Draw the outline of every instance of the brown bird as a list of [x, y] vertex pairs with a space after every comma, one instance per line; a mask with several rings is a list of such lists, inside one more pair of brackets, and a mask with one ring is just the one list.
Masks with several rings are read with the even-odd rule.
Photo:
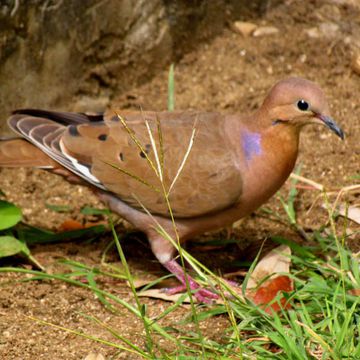
[[[156, 220], [170, 235], [174, 236], [174, 230], [164, 193], [168, 194], [180, 241], [184, 241], [204, 232], [224, 227], [249, 214], [270, 198], [282, 185], [291, 173], [297, 159], [300, 130], [307, 124], [324, 124], [343, 139], [343, 132], [329, 115], [329, 110], [323, 91], [315, 84], [307, 80], [293, 77], [278, 82], [270, 91], [263, 104], [253, 115], [247, 116], [241, 114], [227, 115], [215, 112], [124, 112], [93, 115], [28, 109], [15, 111], [8, 121], [9, 127], [24, 139], [14, 139], [0, 142], [0, 167], [33, 166], [46, 169], [63, 176], [71, 182], [80, 182], [89, 184], [110, 208], [147, 235], [153, 252], [159, 261], [180, 280], [182, 285], [169, 292], [184, 290], [185, 276], [183, 269], [174, 258], [176, 250], [170, 242], [159, 234], [151, 217], [144, 209], [148, 210]], [[213, 293], [200, 287], [193, 279], [188, 276], [190, 286], [198, 300], [206, 302], [215, 297]]]

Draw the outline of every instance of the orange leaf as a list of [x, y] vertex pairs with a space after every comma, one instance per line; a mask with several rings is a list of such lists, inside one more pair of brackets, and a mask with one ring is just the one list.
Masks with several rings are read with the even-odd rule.
[[100, 225], [104, 225], [108, 224], [104, 221], [92, 222], [86, 222], [85, 224], [81, 224], [81, 223], [77, 221], [72, 219], [67, 219], [69, 220], [65, 220], [59, 227], [59, 231], [62, 232], [67, 231], [80, 230], [89, 228]]
[[85, 226], [81, 224], [81, 223], [77, 221], [72, 219], [67, 219], [69, 220], [66, 220], [60, 225], [59, 230], [61, 231], [65, 231], [80, 230], [85, 228]]
[[360, 289], [358, 288], [354, 288], [356, 289], [352, 289], [347, 292], [351, 295], [357, 296], [360, 296]]
[[257, 305], [261, 305], [264, 310], [271, 315], [272, 311], [278, 312], [281, 308], [286, 309], [290, 308], [291, 306], [288, 302], [286, 305], [286, 300], [284, 297], [280, 299], [280, 305], [278, 301], [266, 307], [266, 305], [273, 301], [279, 292], [288, 292], [292, 291], [292, 282], [290, 278], [286, 275], [282, 275], [272, 279], [268, 280], [257, 289], [254, 294], [249, 296], [253, 301]]

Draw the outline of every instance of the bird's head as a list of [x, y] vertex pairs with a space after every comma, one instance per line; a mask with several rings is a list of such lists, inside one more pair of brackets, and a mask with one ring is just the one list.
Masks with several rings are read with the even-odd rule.
[[297, 129], [299, 129], [308, 124], [321, 124], [326, 126], [342, 139], [344, 139], [344, 133], [334, 120], [329, 116], [329, 108], [323, 92], [317, 84], [305, 79], [295, 77], [291, 77], [281, 81], [274, 85], [269, 94], [265, 100], [262, 108], [266, 110], [268, 120], [270, 117], [271, 125], [281, 125], [292, 126]]

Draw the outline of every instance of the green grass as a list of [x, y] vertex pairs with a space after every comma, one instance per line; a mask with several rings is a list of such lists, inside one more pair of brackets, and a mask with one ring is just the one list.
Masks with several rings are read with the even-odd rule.
[[[249, 301], [244, 301], [239, 295], [225, 300], [225, 305], [195, 306], [182, 322], [194, 322], [193, 312], [194, 308], [198, 324], [212, 317], [223, 316], [229, 319], [229, 326], [225, 331], [221, 342], [205, 337], [198, 326], [191, 332], [183, 332], [181, 323], [174, 323], [172, 328], [165, 328], [158, 323], [165, 318], [171, 319], [175, 310], [181, 305], [180, 301], [168, 307], [167, 311], [156, 318], [149, 318], [146, 306], [138, 296], [133, 284], [131, 288], [135, 301], [130, 303], [107, 291], [103, 290], [96, 280], [98, 276], [125, 277], [131, 285], [134, 279], [128, 266], [121, 247], [121, 242], [114, 231], [114, 236], [122, 262], [125, 268], [115, 272], [106, 272], [76, 263], [69, 263], [73, 271], [66, 274], [50, 274], [18, 268], [0, 268], [0, 272], [17, 272], [34, 275], [28, 280], [58, 280], [87, 289], [94, 294], [108, 309], [116, 314], [120, 308], [125, 309], [141, 320], [143, 324], [144, 332], [142, 344], [135, 344], [129, 339], [123, 337], [120, 332], [101, 323], [94, 315], [88, 314], [88, 320], [106, 328], [113, 337], [112, 341], [92, 337], [88, 334], [78, 333], [73, 329], [62, 329], [105, 344], [112, 348], [135, 353], [142, 359], [190, 359], [194, 358], [225, 359], [360, 359], [360, 331], [359, 297], [352, 294], [352, 289], [360, 289], [359, 259], [343, 246], [340, 239], [336, 240], [335, 234], [327, 235], [315, 232], [314, 236], [322, 238], [316, 245], [299, 247], [296, 243], [292, 248], [292, 266], [290, 275], [294, 282], [294, 291], [287, 295], [291, 309], [269, 315]], [[159, 336], [172, 344], [172, 350], [165, 350], [159, 343]], [[205, 282], [213, 283], [214, 277], [208, 276], [205, 268], [201, 278]], [[39, 319], [35, 319], [47, 326], [55, 326]], [[78, 280], [79, 276], [88, 279], [87, 283]], [[183, 256], [187, 258], [187, 253], [183, 251]], [[291, 246], [291, 240], [285, 239]]]

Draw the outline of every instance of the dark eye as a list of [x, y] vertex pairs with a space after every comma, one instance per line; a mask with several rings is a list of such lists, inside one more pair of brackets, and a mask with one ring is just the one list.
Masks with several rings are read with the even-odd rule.
[[304, 100], [300, 100], [297, 102], [297, 106], [299, 110], [303, 111], [307, 111], [309, 108], [309, 104]]

